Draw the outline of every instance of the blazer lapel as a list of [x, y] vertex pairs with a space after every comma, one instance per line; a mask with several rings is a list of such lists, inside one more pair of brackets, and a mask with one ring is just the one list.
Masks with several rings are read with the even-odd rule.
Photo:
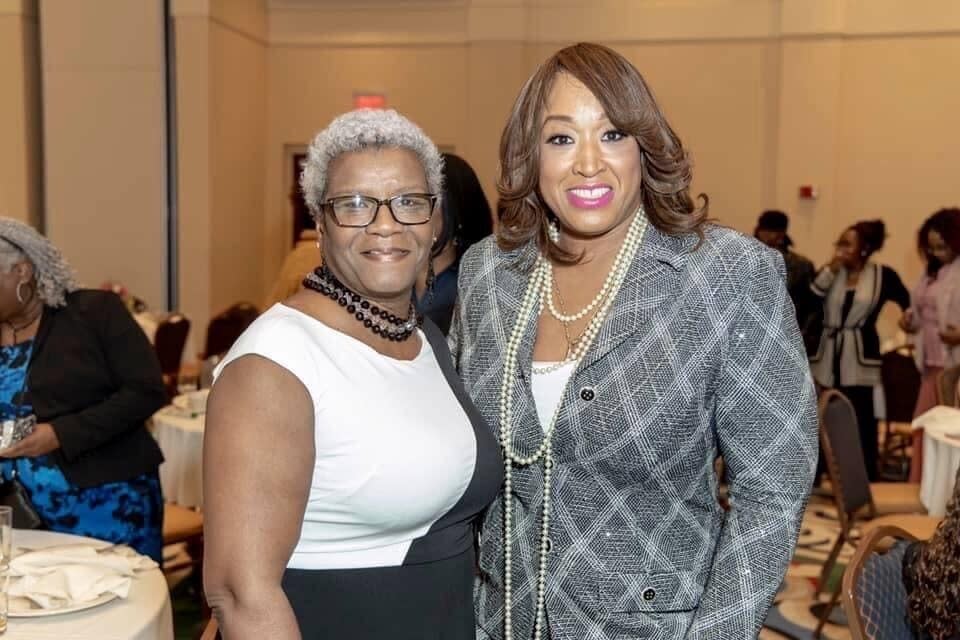
[[645, 328], [655, 313], [677, 297], [680, 277], [689, 252], [695, 246], [696, 237], [690, 234], [683, 236], [668, 236], [649, 224], [640, 249], [634, 259], [593, 345], [580, 364], [579, 370], [583, 371], [604, 358], [632, 334]]
[[[533, 351], [536, 338], [538, 318], [535, 311], [524, 320], [525, 325], [517, 356], [518, 371], [513, 383], [512, 398], [512, 421], [513, 445], [515, 449], [526, 454], [536, 449], [542, 440], [543, 435], [530, 385]], [[531, 242], [516, 251], [514, 259], [506, 263], [495, 275], [497, 293], [496, 302], [500, 307], [496, 314], [503, 319], [501, 340], [505, 364], [506, 347], [518, 321], [523, 300], [539, 253], [535, 243]], [[500, 389], [496, 389], [498, 401]]]

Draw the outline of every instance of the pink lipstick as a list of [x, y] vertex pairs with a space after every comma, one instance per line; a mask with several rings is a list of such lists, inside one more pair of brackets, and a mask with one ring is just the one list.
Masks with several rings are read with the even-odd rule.
[[609, 204], [612, 200], [614, 196], [614, 191], [611, 186], [604, 184], [595, 184], [591, 185], [582, 185], [566, 190], [568, 202], [576, 208], [585, 209], [594, 209], [601, 208]]

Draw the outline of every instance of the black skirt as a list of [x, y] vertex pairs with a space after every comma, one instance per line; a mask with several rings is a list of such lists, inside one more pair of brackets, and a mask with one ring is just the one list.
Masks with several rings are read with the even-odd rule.
[[472, 640], [476, 637], [473, 599], [474, 551], [471, 549], [457, 556], [434, 562], [401, 566], [356, 569], [322, 570], [287, 569], [283, 577], [282, 586], [293, 609], [304, 640], [341, 639], [360, 640], [389, 638], [393, 640]]

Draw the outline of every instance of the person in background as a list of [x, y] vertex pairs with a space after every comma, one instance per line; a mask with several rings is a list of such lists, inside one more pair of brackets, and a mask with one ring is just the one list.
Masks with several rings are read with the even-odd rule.
[[117, 295], [107, 291], [79, 289], [68, 264], [54, 245], [31, 227], [10, 218], [0, 218], [0, 416], [6, 420], [35, 416], [36, 424], [31, 434], [0, 452], [3, 478], [21, 483], [45, 529], [126, 544], [161, 563], [163, 503], [157, 470], [163, 459], [159, 447], [146, 429], [144, 422], [167, 402], [158, 360], [147, 338]]
[[905, 551], [902, 567], [903, 582], [908, 598], [907, 602], [909, 618], [917, 640], [960, 640], [960, 471], [959, 469], [954, 484], [953, 494], [947, 505], [944, 519], [930, 540], [911, 543]]
[[883, 246], [885, 239], [885, 225], [881, 220], [859, 221], [845, 230], [837, 240], [833, 260], [818, 272], [811, 286], [815, 301], [822, 306], [824, 326], [816, 353], [811, 358], [811, 370], [817, 383], [823, 387], [837, 389], [851, 400], [857, 414], [860, 440], [870, 481], [876, 480], [878, 475], [878, 434], [874, 406], [874, 387], [880, 383], [881, 358], [877, 319], [884, 305], [891, 301], [905, 311], [910, 305], [910, 295], [899, 276], [891, 267], [873, 262], [872, 257]]
[[309, 273], [321, 262], [320, 247], [316, 230], [312, 229], [302, 231], [296, 244], [285, 258], [280, 271], [263, 308], [267, 309], [292, 295], [302, 288], [302, 282], [305, 275]]
[[[914, 413], [916, 417], [938, 404], [937, 379], [943, 369], [960, 365], [960, 274], [960, 208], [944, 208], [931, 215], [919, 229], [917, 242], [919, 251], [926, 264], [926, 271], [912, 292], [912, 306], [901, 316], [900, 327], [913, 336], [914, 354], [917, 366], [923, 377]], [[922, 466], [922, 429], [913, 432], [913, 457], [910, 476], [912, 482], [920, 482]]]
[[814, 264], [807, 258], [792, 250], [793, 242], [788, 233], [789, 219], [786, 213], [778, 210], [767, 210], [762, 213], [758, 220], [753, 236], [766, 245], [780, 252], [783, 257], [787, 274], [787, 289], [795, 308], [798, 322], [808, 355], [815, 351], [822, 329], [818, 306], [810, 303], [810, 288], [815, 272]]
[[470, 165], [457, 155], [444, 153], [444, 192], [441, 200], [442, 216], [435, 216], [437, 238], [427, 270], [417, 281], [417, 305], [419, 312], [432, 320], [444, 333], [448, 332], [457, 296], [457, 284], [460, 260], [469, 247], [492, 233], [493, 229], [490, 207], [476, 174]]

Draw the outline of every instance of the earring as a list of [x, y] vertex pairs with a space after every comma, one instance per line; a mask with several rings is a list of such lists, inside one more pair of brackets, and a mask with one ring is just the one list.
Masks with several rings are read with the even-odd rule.
[[16, 297], [19, 303], [22, 304], [25, 302], [21, 289], [26, 283], [25, 281], [21, 281], [17, 283], [16, 292]]
[[548, 230], [548, 236], [553, 243], [558, 243], [560, 236], [559, 228], [555, 222], [551, 220], [547, 222]]

